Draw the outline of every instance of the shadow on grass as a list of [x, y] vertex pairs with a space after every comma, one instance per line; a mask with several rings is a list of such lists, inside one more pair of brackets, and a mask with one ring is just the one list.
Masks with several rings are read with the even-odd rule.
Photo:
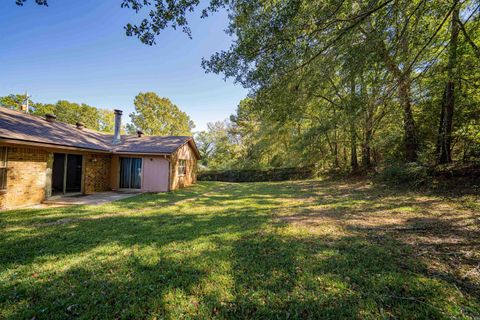
[[[451, 287], [440, 281], [426, 277], [421, 266], [395, 243], [380, 246], [360, 237], [346, 237], [338, 239], [322, 239], [307, 237], [292, 237], [260, 232], [253, 232], [234, 241], [220, 240], [216, 249], [203, 251], [198, 255], [174, 255], [162, 254], [152, 261], [142, 254], [140, 240], [135, 245], [140, 245], [139, 252], [109, 260], [100, 264], [82, 266], [78, 265], [43, 279], [21, 282], [2, 288], [2, 303], [7, 310], [11, 309], [11, 318], [39, 318], [60, 319], [74, 316], [104, 318], [133, 318], [158, 317], [177, 318], [181, 317], [258, 319], [273, 318], [315, 318], [336, 319], [392, 317], [399, 318], [437, 319], [474, 315], [476, 311], [463, 304], [462, 297], [453, 291]], [[231, 265], [226, 271], [218, 270], [216, 266], [226, 264]], [[159, 249], [164, 244], [157, 242], [148, 242]], [[106, 260], [100, 253], [95, 259]], [[228, 277], [228, 281], [222, 282], [223, 277]]]
[[[316, 236], [291, 227], [286, 223], [272, 223], [272, 211], [286, 199], [302, 201], [316, 193], [331, 194], [338, 199], [314, 199], [316, 203], [327, 201], [343, 206], [345, 201], [360, 200], [363, 190], [343, 190], [332, 185], [312, 187], [318, 182], [301, 183], [228, 184], [205, 184], [176, 193], [157, 195], [147, 194], [99, 207], [83, 207], [11, 212], [0, 218], [1, 227], [10, 229], [2, 237], [0, 254], [0, 289], [0, 317], [13, 319], [36, 318], [61, 319], [74, 317], [85, 318], [234, 318], [246, 319], [285, 318], [443, 318], [480, 316], [479, 302], [462, 296], [461, 292], [447, 281], [433, 277], [407, 244], [392, 238], [372, 239], [372, 230], [353, 230], [352, 234]], [[71, 219], [57, 224], [48, 224], [62, 219]]]
[[421, 272], [425, 269], [410, 256], [395, 242], [380, 246], [361, 237], [325, 238], [321, 240], [314, 237], [280, 237], [261, 233], [246, 237], [235, 244], [234, 274], [235, 278], [235, 299], [221, 309], [221, 314], [227, 318], [323, 318], [338, 319], [391, 317], [396, 318], [414, 318], [427, 319], [449, 317], [455, 315], [461, 316], [465, 310], [452, 308], [446, 301], [452, 298], [451, 288], [433, 279], [426, 278]]

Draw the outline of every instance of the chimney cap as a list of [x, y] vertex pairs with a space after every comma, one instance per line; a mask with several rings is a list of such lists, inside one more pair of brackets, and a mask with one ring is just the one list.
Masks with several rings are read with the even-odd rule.
[[142, 137], [144, 134], [144, 132], [140, 130], [137, 130], [137, 135], [138, 137]]
[[123, 113], [123, 111], [118, 109], [114, 109], [114, 113], [120, 115], [124, 114]]
[[84, 123], [80, 122], [76, 122], [76, 125], [77, 129], [83, 130], [85, 127]]
[[55, 122], [56, 120], [56, 116], [53, 114], [45, 114], [45, 117], [46, 121], [51, 122]]

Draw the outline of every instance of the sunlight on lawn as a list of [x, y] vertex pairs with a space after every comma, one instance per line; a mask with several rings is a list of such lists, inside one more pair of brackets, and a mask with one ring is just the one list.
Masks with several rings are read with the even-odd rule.
[[474, 275], [467, 279], [470, 289], [450, 280], [457, 270], [445, 270], [448, 261], [436, 260], [430, 265], [431, 257], [419, 254], [409, 238], [389, 232], [399, 227], [406, 228], [412, 219], [437, 215], [436, 209], [460, 219], [465, 212], [432, 196], [416, 201], [415, 194], [397, 194], [392, 191], [371, 186], [341, 185], [326, 181], [301, 181], [280, 183], [202, 183], [195, 187], [167, 194], [146, 194], [102, 206], [59, 208], [44, 210], [20, 210], [1, 213], [0, 280], [0, 318], [13, 319], [61, 319], [69, 317], [90, 318], [301, 318], [316, 317], [336, 319], [357, 317], [364, 318], [469, 318], [480, 316], [480, 300], [474, 294], [480, 285]]

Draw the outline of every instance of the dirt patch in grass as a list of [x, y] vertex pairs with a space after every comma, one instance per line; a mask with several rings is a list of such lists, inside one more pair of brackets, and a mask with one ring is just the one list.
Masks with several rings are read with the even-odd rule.
[[313, 231], [328, 228], [331, 232], [368, 237], [378, 242], [393, 240], [401, 242], [413, 250], [415, 256], [424, 261], [431, 274], [454, 283], [473, 295], [480, 295], [480, 211], [474, 206], [465, 204], [475, 202], [470, 196], [448, 197], [440, 195], [396, 190], [382, 186], [376, 186], [367, 181], [350, 182], [344, 181], [338, 184], [333, 182], [315, 183], [304, 187], [304, 200], [292, 204], [275, 211], [274, 216], [277, 220]]

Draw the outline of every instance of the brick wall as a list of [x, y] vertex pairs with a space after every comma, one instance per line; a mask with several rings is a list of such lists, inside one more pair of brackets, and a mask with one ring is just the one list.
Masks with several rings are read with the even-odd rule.
[[6, 193], [2, 191], [0, 191], [0, 210], [6, 208]]
[[[174, 190], [180, 188], [196, 183], [197, 179], [197, 160], [191, 147], [187, 144], [182, 147], [175, 153], [171, 156], [170, 175], [170, 190]], [[182, 176], [178, 176], [178, 168], [180, 159], [186, 160], [187, 169], [186, 171], [186, 175]]]
[[111, 191], [111, 155], [95, 154], [89, 154], [85, 156], [85, 169], [84, 192], [88, 194], [98, 192]]
[[7, 191], [0, 195], [0, 207], [5, 208], [10, 208], [19, 207], [36, 204], [41, 202], [45, 199], [46, 180], [47, 158], [48, 153], [42, 149], [18, 147], [8, 147], [7, 164]]

